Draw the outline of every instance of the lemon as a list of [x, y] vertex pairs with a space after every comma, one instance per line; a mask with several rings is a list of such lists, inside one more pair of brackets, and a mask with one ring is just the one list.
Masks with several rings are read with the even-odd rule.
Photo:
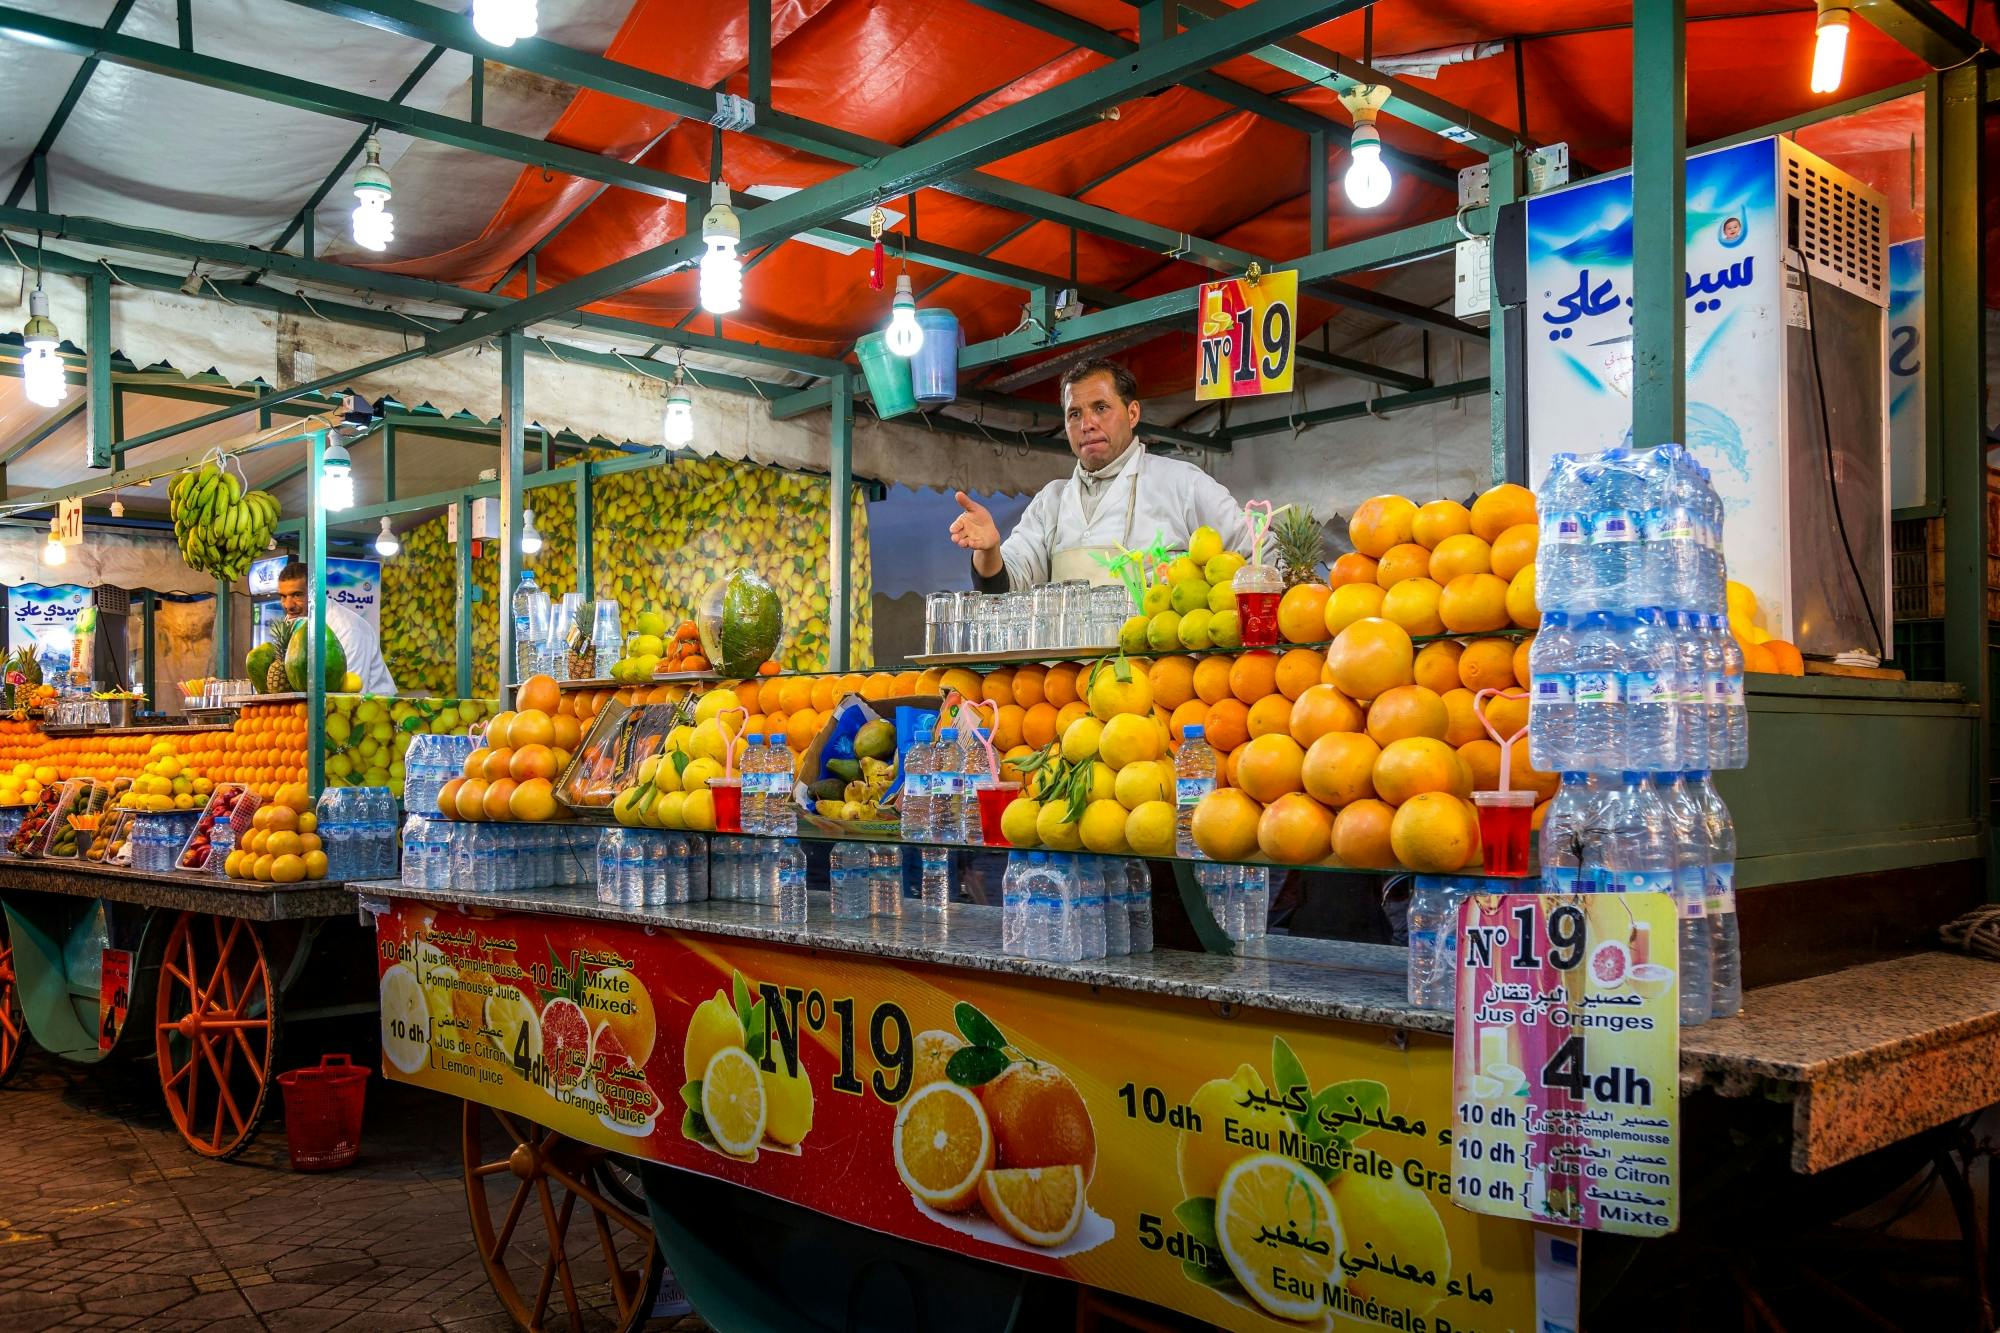
[[1325, 1309], [1327, 1289], [1336, 1284], [1343, 1241], [1332, 1198], [1320, 1179], [1294, 1160], [1272, 1153], [1258, 1152], [1237, 1161], [1224, 1176], [1216, 1197], [1216, 1230], [1227, 1265], [1248, 1294], [1269, 1313], [1296, 1321], [1317, 1318]]
[[1208, 649], [1212, 643], [1211, 633], [1212, 611], [1204, 605], [1189, 610], [1183, 615], [1178, 631], [1180, 645], [1190, 651], [1200, 651]]
[[1132, 852], [1142, 856], [1170, 856], [1174, 854], [1176, 841], [1176, 808], [1163, 800], [1149, 800], [1133, 807], [1127, 817], [1124, 834], [1126, 843]]
[[[720, 725], [715, 718], [711, 717], [697, 724], [691, 738], [689, 750], [700, 758], [705, 758], [717, 763], [720, 773], [720, 762], [724, 758], [728, 745]], [[684, 788], [687, 780], [685, 772], [682, 778]]]
[[745, 1034], [733, 1004], [719, 988], [713, 997], [697, 1006], [691, 1016], [684, 1042], [684, 1073], [689, 1081], [703, 1077], [702, 1072], [718, 1052], [727, 1048], [744, 1046]]
[[1098, 718], [1086, 715], [1077, 718], [1065, 729], [1062, 739], [1062, 756], [1074, 764], [1093, 759], [1099, 754], [1104, 725]]
[[1020, 848], [1033, 848], [1039, 846], [1041, 841], [1037, 828], [1038, 817], [1042, 809], [1042, 803], [1034, 799], [1022, 798], [1009, 803], [1004, 809], [1001, 824], [1002, 834], [1012, 846]]
[[1198, 576], [1174, 584], [1170, 596], [1170, 607], [1185, 617], [1197, 609], [1206, 610], [1211, 589], [1209, 584]]
[[811, 1129], [814, 1105], [812, 1089], [802, 1059], [795, 1075], [787, 1073], [782, 1053], [775, 1053], [775, 1072], [760, 1072], [768, 1111], [765, 1135], [774, 1142], [788, 1146], [799, 1144]]
[[1129, 764], [1157, 759], [1159, 752], [1159, 731], [1151, 714], [1118, 713], [1102, 726], [1097, 746], [1097, 755], [1114, 770], [1122, 770]]
[[735, 1156], [749, 1156], [765, 1134], [769, 1109], [759, 1069], [744, 1049], [734, 1046], [718, 1049], [701, 1072], [701, 1114], [718, 1147]]
[[[679, 788], [689, 793], [706, 790], [711, 779], [723, 776], [724, 768], [718, 757], [705, 757], [692, 760], [680, 775]], [[675, 784], [663, 781], [662, 786], [671, 789]]]
[[414, 1075], [427, 1064], [431, 1012], [423, 989], [409, 966], [399, 962], [384, 970], [379, 985], [382, 1047], [386, 1058], [401, 1072]]
[[1117, 770], [1114, 786], [1114, 798], [1129, 811], [1149, 802], [1167, 800], [1172, 790], [1171, 774], [1159, 760], [1147, 762], [1133, 762]]
[[1091, 763], [1090, 776], [1086, 798], [1087, 802], [1115, 801], [1115, 773], [1109, 765], [1100, 760], [1096, 760]]
[[1078, 827], [1082, 843], [1090, 851], [1105, 855], [1121, 854], [1127, 850], [1125, 837], [1126, 809], [1115, 800], [1108, 799], [1090, 802]]
[[1200, 578], [1201, 572], [1197, 562], [1184, 555], [1169, 562], [1164, 573], [1169, 583], [1175, 585], [1194, 579]]
[[1245, 1062], [1230, 1079], [1215, 1079], [1203, 1084], [1187, 1102], [1200, 1128], [1180, 1131], [1177, 1144], [1178, 1175], [1186, 1198], [1214, 1197], [1225, 1174], [1236, 1161], [1256, 1151], [1253, 1131], [1269, 1136], [1262, 1141], [1276, 1145], [1279, 1133], [1294, 1128], [1284, 1112], [1260, 1101], [1245, 1105], [1249, 1093], [1264, 1094], [1267, 1088], [1258, 1072]]
[[[1449, 1273], [1453, 1256], [1444, 1224], [1426, 1192], [1396, 1174], [1384, 1180], [1378, 1173], [1351, 1166], [1334, 1179], [1329, 1192], [1337, 1212], [1339, 1230], [1359, 1243], [1363, 1238], [1373, 1244], [1375, 1254], [1391, 1254], [1423, 1271]], [[1388, 1284], [1380, 1270], [1364, 1269], [1348, 1280], [1347, 1287], [1356, 1296], [1386, 1302], [1393, 1296], [1419, 1313], [1428, 1313], [1445, 1294], [1440, 1289], [1412, 1292], [1407, 1283]]]
[[653, 803], [649, 823], [654, 827], [672, 830], [688, 828], [685, 811], [688, 793], [670, 790], [661, 793]]
[[1194, 564], [1206, 567], [1214, 560], [1224, 554], [1225, 549], [1223, 540], [1217, 530], [1208, 525], [1201, 525], [1190, 535], [1187, 547], [1187, 558]]
[[715, 719], [722, 710], [740, 707], [739, 697], [733, 689], [721, 688], [705, 692], [697, 702], [695, 712], [698, 732], [699, 725]]
[[1149, 620], [1169, 610], [1171, 602], [1171, 588], [1164, 584], [1154, 584], [1146, 589], [1142, 601], [1142, 612]]
[[1219, 649], [1232, 650], [1241, 646], [1239, 614], [1233, 606], [1227, 609], [1214, 611], [1209, 621], [1209, 632], [1212, 646]]
[[1181, 619], [1180, 613], [1170, 608], [1161, 610], [1151, 616], [1147, 630], [1147, 646], [1158, 652], [1174, 652], [1180, 650], [1179, 630]]
[[1247, 562], [1245, 557], [1237, 553], [1224, 551], [1205, 563], [1202, 576], [1212, 585], [1212, 591], [1231, 587], [1234, 576]]
[[1069, 851], [1077, 849], [1081, 844], [1078, 825], [1067, 821], [1068, 806], [1066, 801], [1055, 801], [1042, 804], [1036, 818], [1036, 833], [1040, 843], [1054, 850]]

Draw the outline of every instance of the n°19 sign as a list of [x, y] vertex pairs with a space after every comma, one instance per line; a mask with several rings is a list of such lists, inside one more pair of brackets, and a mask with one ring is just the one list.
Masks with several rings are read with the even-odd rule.
[[1201, 286], [1196, 398], [1213, 400], [1291, 392], [1293, 384], [1297, 299], [1297, 276], [1295, 270], [1227, 279]]

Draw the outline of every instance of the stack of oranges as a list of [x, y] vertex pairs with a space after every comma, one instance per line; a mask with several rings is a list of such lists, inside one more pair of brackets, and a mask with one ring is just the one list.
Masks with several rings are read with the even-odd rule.
[[235, 879], [282, 883], [325, 878], [328, 859], [316, 831], [317, 823], [304, 782], [294, 781], [275, 786], [271, 797], [253, 813], [250, 830], [243, 835], [241, 845], [225, 858], [225, 874]]

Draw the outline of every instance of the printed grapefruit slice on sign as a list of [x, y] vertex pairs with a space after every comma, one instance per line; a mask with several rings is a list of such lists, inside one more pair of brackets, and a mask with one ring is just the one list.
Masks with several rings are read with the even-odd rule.
[[588, 1067], [591, 1039], [589, 1024], [580, 1006], [566, 998], [559, 997], [549, 1001], [540, 1014], [541, 1050], [547, 1079], [554, 1088], [568, 1090], [581, 1081]]

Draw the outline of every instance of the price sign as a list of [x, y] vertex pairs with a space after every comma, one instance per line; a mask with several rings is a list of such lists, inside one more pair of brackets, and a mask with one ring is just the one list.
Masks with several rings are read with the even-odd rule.
[[1480, 895], [1464, 902], [1460, 919], [1454, 1061], [1453, 1200], [1473, 1211], [1638, 1236], [1664, 1235], [1678, 1225], [1678, 1039], [1677, 908], [1670, 894]]
[[83, 505], [81, 499], [66, 499], [58, 502], [58, 508], [55, 533], [60, 544], [66, 546], [80, 545], [83, 540]]
[[1297, 277], [1295, 270], [1222, 280], [1201, 286], [1196, 399], [1213, 400], [1291, 392], [1293, 385], [1296, 337]]

